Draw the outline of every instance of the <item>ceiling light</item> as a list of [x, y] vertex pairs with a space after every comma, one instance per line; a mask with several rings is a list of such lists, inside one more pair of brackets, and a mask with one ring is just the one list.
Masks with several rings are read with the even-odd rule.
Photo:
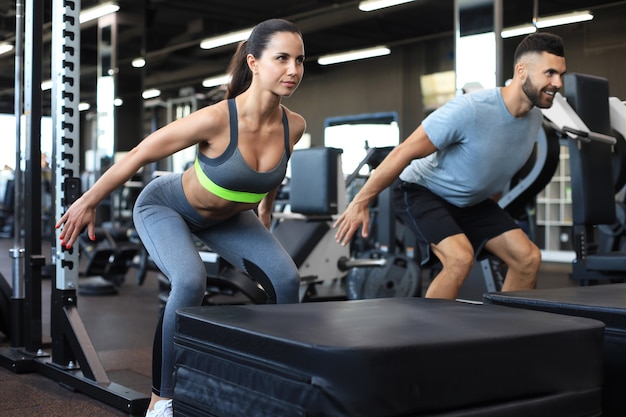
[[203, 40], [199, 46], [203, 49], [210, 49], [219, 47], [225, 45], [236, 43], [247, 39], [252, 31], [252, 28], [233, 32], [222, 35], [208, 38]]
[[359, 10], [368, 12], [405, 3], [410, 2], [414, 0], [365, 0], [360, 2], [359, 6]]
[[13, 45], [12, 45], [8, 43], [0, 43], [0, 55], [2, 55], [11, 51], [14, 49]]
[[140, 58], [137, 58], [133, 59], [131, 63], [132, 67], [137, 68], [141, 68], [145, 66], [146, 62], [144, 58], [138, 57]]
[[81, 24], [89, 21], [94, 20], [107, 15], [113, 13], [117, 12], [120, 8], [116, 3], [112, 2], [106, 2], [94, 7], [85, 9], [80, 12], [79, 21]]
[[333, 54], [326, 55], [319, 57], [317, 61], [319, 65], [328, 65], [343, 62], [368, 58], [382, 56], [390, 54], [390, 49], [386, 47], [376, 47], [372, 48]]
[[148, 99], [155, 98], [161, 95], [161, 91], [157, 89], [147, 89], [149, 90], [145, 90], [142, 94], [142, 98], [147, 100]]
[[44, 91], [49, 90], [51, 89], [53, 84], [52, 80], [46, 80], [41, 83], [41, 89]]
[[86, 111], [90, 109], [90, 104], [86, 102], [80, 102], [78, 106], [78, 110], [81, 111]]
[[207, 88], [212, 87], [224, 85], [229, 83], [232, 77], [228, 74], [212, 77], [206, 79], [202, 81], [202, 86]]
[[536, 32], [537, 28], [531, 24], [521, 25], [503, 29], [501, 33], [501, 38], [507, 38], [525, 35], [530, 34]]
[[555, 26], [588, 21], [593, 19], [593, 15], [588, 11], [577, 11], [558, 15], [543, 17], [538, 17], [536, 21], [536, 25], [531, 24], [531, 23], [503, 29], [501, 33], [502, 38], [506, 38], [530, 34], [536, 32], [537, 28], [545, 28]]
[[540, 18], [542, 17], [537, 18], [537, 28], [543, 28], [574, 23], [592, 20], [594, 16], [588, 11], [578, 11], [574, 12]]

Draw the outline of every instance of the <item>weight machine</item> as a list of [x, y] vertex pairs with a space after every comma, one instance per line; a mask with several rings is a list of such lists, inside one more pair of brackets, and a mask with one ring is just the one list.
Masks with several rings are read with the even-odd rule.
[[358, 179], [365, 180], [358, 172], [366, 165], [374, 170], [392, 148], [381, 148], [370, 148], [358, 167], [344, 180], [341, 164], [341, 150], [332, 148], [313, 148], [294, 151], [292, 157], [288, 212], [275, 212], [274, 217], [277, 221], [272, 231], [291, 256], [298, 267], [301, 278], [301, 301], [309, 301], [335, 299], [355, 299], [416, 296], [421, 294], [421, 280], [419, 267], [413, 258], [410, 248], [415, 248], [414, 236], [397, 221], [392, 202], [392, 191], [390, 187], [381, 192], [370, 208], [370, 237], [366, 240], [356, 235], [349, 246], [340, 246], [335, 239], [335, 231], [332, 227], [338, 213], [343, 212], [348, 202], [348, 189], [356, 185]]
[[[25, 82], [24, 113], [26, 117], [25, 187], [23, 200], [16, 176], [16, 201], [24, 201], [24, 211], [30, 220], [24, 223], [24, 250], [19, 247], [21, 223], [15, 228], [16, 244], [11, 253], [14, 263], [13, 291], [11, 302], [11, 348], [0, 349], [0, 365], [19, 373], [36, 372], [119, 409], [134, 415], [144, 412], [150, 399], [145, 395], [110, 381], [84, 326], [77, 309], [77, 295], [79, 271], [79, 254], [77, 248], [67, 249], [61, 246], [58, 229], [54, 234], [54, 246], [52, 250], [51, 337], [50, 353], [42, 342], [41, 313], [41, 270], [46, 261], [41, 254], [41, 170], [40, 161], [41, 75], [43, 0], [34, 0], [26, 3], [25, 58]], [[53, 161], [55, 218], [80, 196], [79, 160], [80, 138], [78, 102], [80, 97], [80, 26], [79, 22], [80, 0], [53, 0], [52, 5], [52, 106], [54, 154]], [[17, 39], [21, 39], [22, 4], [17, 0]], [[21, 113], [21, 89], [16, 88], [16, 119], [19, 126]], [[18, 126], [16, 175], [20, 172], [19, 132]], [[16, 73], [19, 67], [20, 53], [16, 51]], [[22, 271], [24, 260], [26, 268], [22, 278]]]

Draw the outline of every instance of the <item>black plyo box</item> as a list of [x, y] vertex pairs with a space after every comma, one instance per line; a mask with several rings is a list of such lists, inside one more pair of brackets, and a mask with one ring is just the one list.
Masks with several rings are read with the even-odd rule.
[[595, 320], [512, 308], [417, 298], [389, 298], [384, 299], [279, 305], [218, 306], [185, 308], [178, 311], [175, 344], [176, 357], [175, 416], [255, 417], [260, 416], [391, 417], [424, 416], [459, 417], [496, 416], [521, 417], [600, 416], [601, 409], [602, 353], [603, 324]]
[[[484, 302], [488, 304], [534, 310], [594, 319], [605, 323], [604, 349], [603, 417], [609, 417], [626, 416], [626, 400], [624, 395], [626, 391], [626, 283], [571, 287], [525, 291], [487, 293], [483, 296]], [[580, 358], [581, 362], [586, 360], [585, 356]]]

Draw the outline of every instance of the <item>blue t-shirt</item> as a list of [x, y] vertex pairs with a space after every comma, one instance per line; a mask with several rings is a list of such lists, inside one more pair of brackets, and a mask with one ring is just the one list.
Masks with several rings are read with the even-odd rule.
[[511, 178], [524, 164], [530, 156], [540, 128], [543, 116], [539, 108], [534, 108], [523, 117], [516, 118], [510, 114], [504, 103], [500, 88], [496, 88], [456, 97], [428, 116], [422, 123], [426, 133], [438, 150], [427, 157], [414, 160], [403, 171], [400, 176], [401, 180], [422, 185], [452, 204], [461, 207], [474, 205], [505, 190]]

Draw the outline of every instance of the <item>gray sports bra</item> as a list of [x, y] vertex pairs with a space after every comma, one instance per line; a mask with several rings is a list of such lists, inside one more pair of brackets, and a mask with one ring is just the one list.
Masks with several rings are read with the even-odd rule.
[[268, 172], [259, 172], [250, 168], [239, 152], [238, 145], [238, 119], [235, 98], [228, 99], [230, 130], [230, 142], [223, 154], [215, 158], [210, 158], [198, 151], [194, 166], [196, 174], [201, 184], [210, 192], [228, 201], [248, 203], [258, 203], [266, 196], [268, 192], [278, 187], [285, 177], [288, 162], [290, 155], [289, 129], [287, 117], [283, 108], [284, 149], [281, 159], [277, 166]]

